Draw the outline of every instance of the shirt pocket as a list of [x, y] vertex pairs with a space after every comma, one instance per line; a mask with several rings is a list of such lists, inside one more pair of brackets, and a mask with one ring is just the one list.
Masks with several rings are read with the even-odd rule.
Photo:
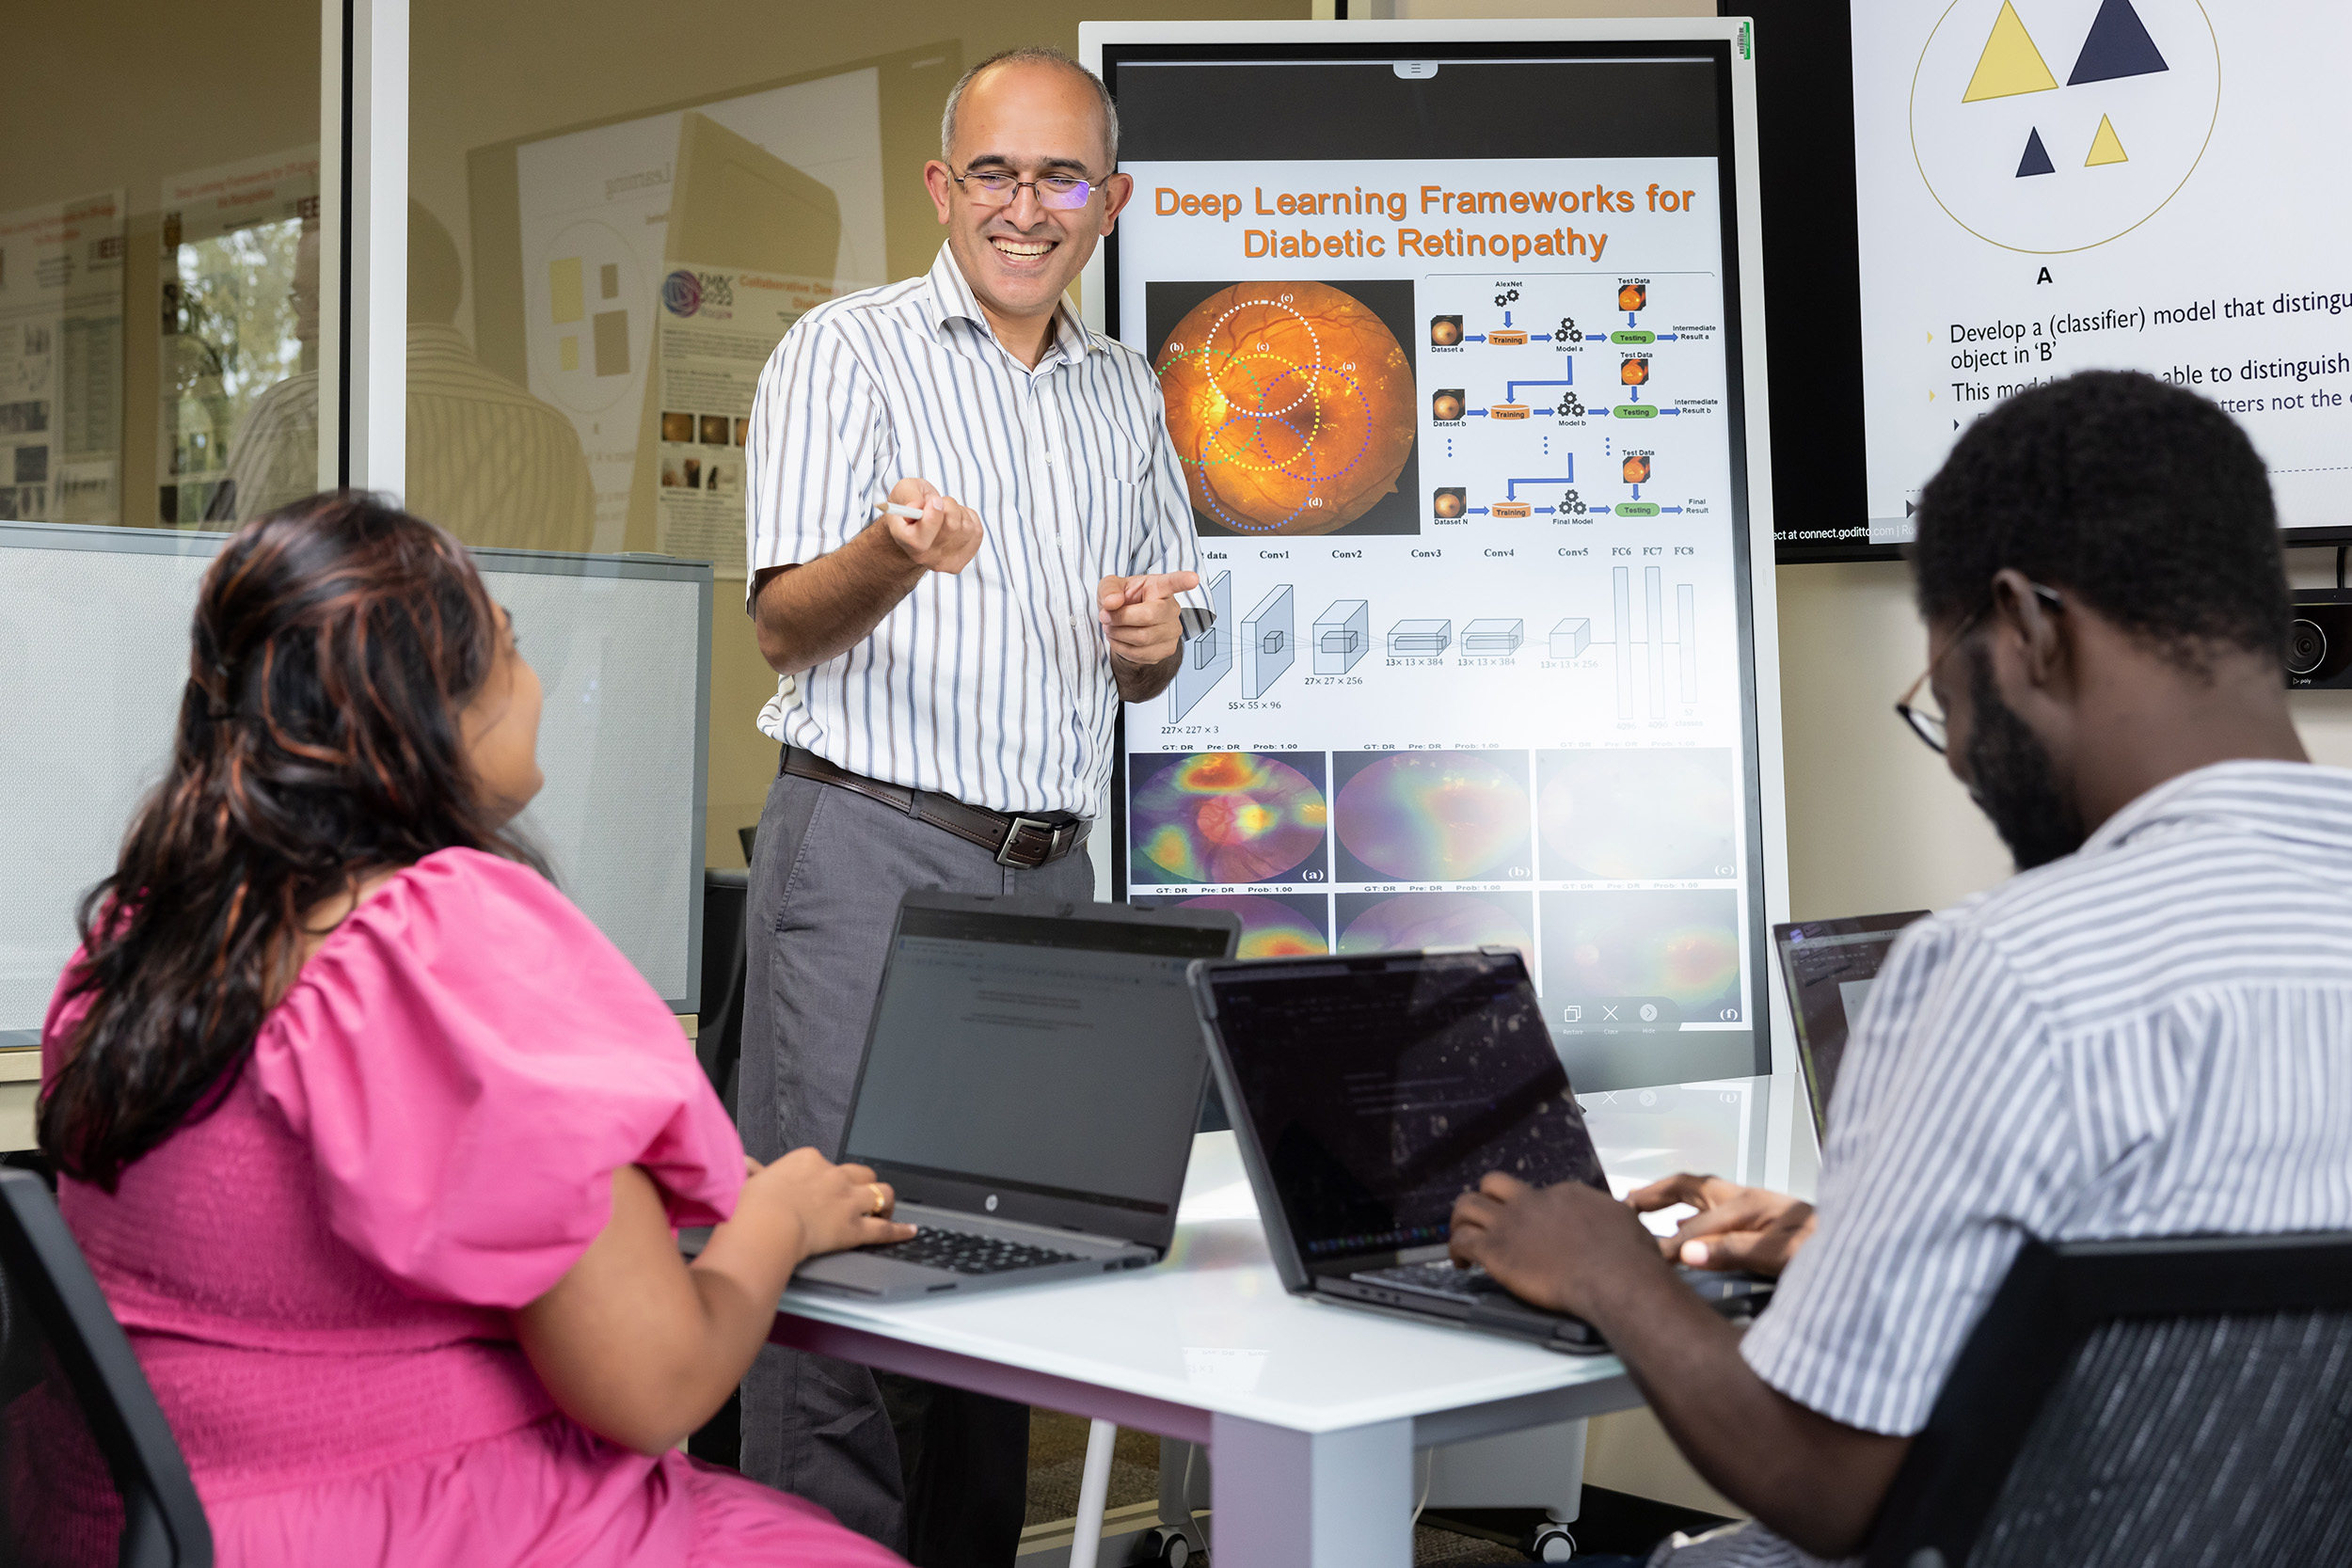
[[1142, 515], [1145, 484], [1107, 473], [1091, 477], [1079, 489], [1082, 503], [1086, 558], [1097, 576], [1128, 575], [1143, 546], [1146, 535]]

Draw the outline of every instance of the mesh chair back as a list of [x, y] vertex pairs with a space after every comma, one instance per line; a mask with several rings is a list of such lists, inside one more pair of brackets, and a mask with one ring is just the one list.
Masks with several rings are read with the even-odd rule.
[[1867, 1560], [1875, 1568], [2266, 1568], [2352, 1561], [2352, 1236], [2199, 1239], [2026, 1246], [1963, 1352], [1883, 1509]]
[[2077, 1352], [2028, 1433], [1969, 1559], [1970, 1568], [2025, 1568], [2060, 1562], [2073, 1568], [2335, 1563], [2352, 1561], [2352, 1312], [2307, 1309], [2286, 1313], [2113, 1320], [2097, 1329]]
[[40, 1180], [26, 1171], [0, 1170], [0, 1564], [11, 1568], [210, 1568], [212, 1541], [186, 1466], [127, 1342]]

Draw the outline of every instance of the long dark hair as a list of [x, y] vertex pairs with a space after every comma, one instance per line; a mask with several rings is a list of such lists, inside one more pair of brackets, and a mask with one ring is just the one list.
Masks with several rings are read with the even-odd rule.
[[498, 615], [465, 548], [443, 531], [362, 492], [314, 495], [248, 525], [229, 540], [203, 578], [193, 623], [191, 662], [167, 774], [135, 812], [114, 873], [85, 895], [76, 916], [87, 959], [72, 989], [93, 1003], [39, 1110], [40, 1147], [68, 1174], [113, 1192], [124, 1169], [185, 1124], [216, 1109], [247, 1061], [261, 1022], [300, 966], [303, 912], [369, 876], [456, 846], [538, 863], [477, 797], [461, 732], [460, 711], [493, 672], [499, 642]]

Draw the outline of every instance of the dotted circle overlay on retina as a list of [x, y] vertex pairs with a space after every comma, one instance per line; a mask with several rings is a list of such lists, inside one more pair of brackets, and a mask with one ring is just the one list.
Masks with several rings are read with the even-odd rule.
[[[1255, 472], [1279, 471], [1309, 484], [1338, 481], [1362, 460], [1371, 446], [1371, 406], [1355, 376], [1322, 362], [1320, 341], [1305, 315], [1278, 299], [1242, 300], [1221, 315], [1205, 335], [1208, 343], [1171, 357], [1155, 372], [1162, 377], [1185, 359], [1200, 357], [1212, 387], [1224, 397], [1230, 415], [1207, 438], [1207, 457], [1181, 456], [1182, 462], [1203, 470], [1230, 464]], [[1295, 319], [1308, 337], [1311, 355], [1305, 364], [1266, 350], [1216, 350], [1210, 347], [1233, 315], [1255, 307], [1278, 310]], [[1318, 440], [1324, 422], [1324, 382], [1327, 379], [1355, 399], [1362, 413], [1363, 439], [1343, 463], [1325, 473]], [[1289, 514], [1270, 524], [1233, 515], [1204, 483], [1200, 494], [1220, 521], [1243, 532], [1278, 532], [1310, 509], [1311, 494]], [[1297, 453], [1287, 460], [1277, 457], [1264, 444], [1268, 423], [1287, 428], [1300, 444]], [[1251, 387], [1240, 397], [1227, 383], [1225, 372], [1236, 370], [1249, 376]], [[1284, 382], [1295, 377], [1301, 384], [1286, 403], [1272, 406]], [[1268, 360], [1276, 367], [1269, 384], [1255, 366]], [[1305, 431], [1291, 416], [1304, 404], [1307, 411]], [[1228, 437], [1238, 428], [1242, 440]]]

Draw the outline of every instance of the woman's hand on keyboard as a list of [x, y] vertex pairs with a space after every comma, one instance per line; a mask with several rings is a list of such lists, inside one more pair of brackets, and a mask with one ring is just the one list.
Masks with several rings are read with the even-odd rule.
[[747, 1160], [751, 1174], [739, 1199], [738, 1219], [748, 1210], [788, 1219], [799, 1232], [802, 1258], [857, 1246], [901, 1242], [914, 1235], [916, 1227], [889, 1219], [896, 1195], [869, 1167], [851, 1164], [834, 1164], [812, 1147], [794, 1150], [766, 1167]]
[[1651, 1212], [1686, 1203], [1697, 1211], [1682, 1222], [1672, 1236], [1660, 1238], [1661, 1251], [1667, 1259], [1698, 1268], [1777, 1276], [1815, 1231], [1815, 1212], [1811, 1204], [1768, 1189], [1741, 1186], [1716, 1177], [1682, 1173], [1632, 1192], [1625, 1201], [1635, 1212]]

